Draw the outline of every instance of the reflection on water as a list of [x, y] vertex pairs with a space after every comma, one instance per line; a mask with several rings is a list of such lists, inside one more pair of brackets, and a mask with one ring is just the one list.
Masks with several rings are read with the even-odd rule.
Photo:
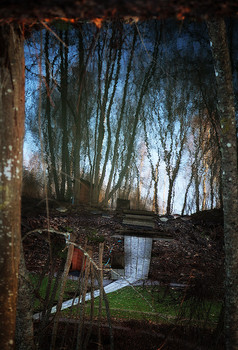
[[146, 279], [148, 276], [150, 264], [152, 245], [152, 238], [140, 237], [129, 236], [125, 236], [124, 240], [125, 272], [125, 278], [131, 278], [135, 280], [135, 281], [141, 279]]

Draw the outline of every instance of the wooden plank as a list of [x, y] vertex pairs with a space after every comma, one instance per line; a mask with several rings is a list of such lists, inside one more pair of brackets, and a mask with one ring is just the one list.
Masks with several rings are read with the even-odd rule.
[[139, 220], [152, 221], [154, 220], [154, 217], [153, 216], [139, 215], [130, 214], [126, 214], [125, 217], [127, 219]]
[[140, 226], [154, 228], [155, 226], [154, 222], [149, 222], [137, 220], [129, 219], [123, 219], [123, 222], [121, 223], [128, 225], [136, 226]]
[[122, 236], [128, 235], [129, 236], [146, 237], [162, 239], [170, 240], [174, 239], [172, 235], [168, 233], [164, 232], [160, 232], [153, 230], [150, 231], [146, 230], [135, 230], [137, 229], [126, 230], [120, 229], [115, 232]]
[[129, 210], [125, 209], [123, 211], [124, 214], [140, 215], [150, 216], [154, 216], [154, 212], [150, 211], [142, 210], [133, 210], [135, 209], [131, 210], [133, 209]]
[[[135, 233], [135, 234], [131, 235], [137, 237], [143, 237], [150, 238], [154, 241], [164, 241], [169, 242], [175, 239], [171, 237], [159, 237], [152, 235], [148, 234], [146, 235], [139, 235]], [[113, 238], [122, 239], [127, 235], [119, 234], [114, 234], [112, 237]]]

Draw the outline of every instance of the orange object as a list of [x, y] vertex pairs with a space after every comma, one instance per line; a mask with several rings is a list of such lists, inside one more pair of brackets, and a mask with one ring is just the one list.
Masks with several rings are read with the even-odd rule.
[[[83, 272], [85, 270], [86, 262], [86, 256], [84, 259], [84, 255], [83, 251], [78, 248], [74, 247], [74, 250], [71, 265], [70, 271], [81, 271], [83, 268]], [[84, 267], [83, 264], [83, 259], [84, 261]]]

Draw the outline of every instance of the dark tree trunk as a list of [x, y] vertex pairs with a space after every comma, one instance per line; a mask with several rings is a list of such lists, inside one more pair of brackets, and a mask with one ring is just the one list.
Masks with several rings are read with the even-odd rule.
[[181, 214], [183, 217], [187, 204], [187, 199], [188, 193], [192, 183], [193, 179], [193, 172], [192, 170], [189, 182], [186, 188], [184, 197], [184, 201], [182, 209]]
[[86, 68], [84, 64], [84, 51], [83, 38], [81, 28], [78, 32], [78, 54], [79, 58], [78, 65], [78, 97], [76, 113], [74, 115], [75, 136], [73, 144], [74, 146], [74, 157], [73, 164], [74, 164], [73, 168], [74, 174], [74, 190], [73, 194], [74, 198], [74, 204], [80, 204], [80, 152], [82, 137], [82, 100], [83, 84], [85, 80], [85, 70]]
[[168, 194], [167, 203], [167, 207], [166, 211], [167, 215], [170, 215], [172, 210], [171, 209], [172, 199], [172, 195], [174, 183], [173, 184], [172, 180], [169, 179], [169, 187]]
[[[198, 170], [199, 170], [197, 165], [196, 163], [195, 170], [195, 174], [194, 178], [195, 186], [195, 199], [196, 207], [196, 211], [198, 214], [200, 207], [200, 193], [199, 189], [200, 183], [201, 178], [199, 177]], [[196, 160], [195, 162], [197, 163]]]
[[167, 215], [170, 215], [172, 211], [172, 207], [173, 191], [175, 185], [175, 181], [177, 177], [179, 171], [182, 155], [185, 143], [185, 134], [182, 139], [179, 152], [178, 157], [176, 160], [176, 164], [174, 168], [170, 169], [169, 173], [168, 171], [169, 183], [169, 187], [167, 201], [167, 211], [166, 209]]
[[58, 176], [56, 168], [55, 152], [54, 147], [54, 133], [52, 129], [51, 120], [51, 106], [50, 97], [51, 91], [50, 76], [49, 45], [49, 31], [46, 31], [45, 38], [45, 43], [44, 52], [45, 56], [46, 78], [46, 87], [48, 91], [46, 98], [46, 109], [47, 127], [48, 135], [49, 151], [52, 169], [53, 176], [56, 195], [56, 199], [60, 197], [60, 192], [59, 187]]
[[24, 127], [24, 60], [23, 39], [21, 28], [6, 24], [0, 26], [0, 135], [0, 242], [0, 319], [0, 349], [2, 350], [14, 348], [16, 314], [16, 308], [20, 254], [20, 237], [21, 191], [22, 169], [22, 158]]
[[136, 39], [137, 39], [137, 32], [136, 30], [134, 31], [133, 42], [131, 48], [130, 56], [127, 67], [127, 71], [123, 90], [123, 94], [121, 107], [120, 114], [118, 122], [117, 127], [113, 152], [111, 171], [110, 172], [105, 195], [104, 204], [107, 204], [109, 200], [109, 195], [113, 178], [115, 168], [118, 156], [118, 151], [119, 139], [124, 113], [124, 111], [126, 103], [126, 99], [128, 91], [129, 81], [130, 76], [132, 67], [132, 63], [134, 55]]
[[[111, 96], [110, 99], [109, 105], [107, 109], [106, 115], [107, 127], [107, 146], [106, 151], [105, 158], [102, 170], [102, 174], [100, 180], [99, 186], [99, 190], [101, 190], [105, 176], [106, 172], [106, 168], [108, 164], [109, 159], [109, 155], [111, 151], [112, 140], [111, 137], [111, 122], [110, 117], [113, 104], [115, 95], [116, 92], [119, 79], [119, 75], [121, 68], [122, 45], [122, 25], [120, 25], [119, 30], [119, 38], [118, 40], [116, 35], [113, 35], [116, 37], [112, 39], [117, 42], [118, 47], [117, 52], [117, 58], [115, 55], [114, 60], [114, 64], [113, 69], [115, 65], [115, 61], [117, 61], [117, 68], [114, 70], [116, 71], [114, 79], [114, 83]], [[114, 69], [111, 72], [112, 75]]]
[[[61, 74], [61, 84], [60, 88], [61, 96], [61, 114], [62, 136], [62, 147], [61, 151], [62, 161], [62, 169], [60, 199], [64, 200], [65, 198], [69, 198], [71, 194], [71, 188], [72, 182], [70, 176], [69, 154], [68, 143], [68, 120], [67, 109], [68, 87], [68, 34], [66, 30], [63, 38], [63, 33], [60, 33], [60, 37], [62, 41], [60, 44], [60, 52], [61, 62], [60, 66]], [[65, 45], [63, 47], [63, 40]]]
[[223, 209], [224, 211], [224, 230], [225, 252], [225, 267], [226, 271], [225, 292], [226, 297], [225, 304], [225, 323], [226, 345], [226, 350], [237, 350], [238, 348], [238, 251], [238, 195], [237, 172], [237, 151], [236, 128], [234, 101], [234, 95], [232, 81], [231, 67], [228, 47], [227, 42], [225, 22], [221, 19], [216, 19], [208, 22], [208, 27], [214, 60], [215, 72], [217, 84], [218, 108], [220, 116], [221, 130], [222, 164]]
[[[120, 187], [125, 177], [126, 173], [131, 161], [137, 129], [140, 117], [140, 113], [142, 108], [144, 97], [146, 95], [148, 87], [155, 71], [158, 57], [158, 47], [160, 39], [160, 32], [157, 28], [155, 43], [154, 44], [153, 58], [149, 67], [147, 71], [144, 76], [144, 77], [140, 91], [139, 98], [137, 104], [134, 118], [132, 128], [132, 130], [128, 144], [126, 157], [125, 162], [119, 175], [118, 180], [116, 184], [105, 199], [109, 200]], [[136, 39], [134, 35], [134, 40]]]
[[155, 170], [154, 168], [152, 172], [152, 176], [154, 183], [154, 187], [153, 204], [153, 209], [154, 209], [156, 214], [159, 214], [158, 196], [158, 181], [159, 179], [158, 174], [159, 160], [158, 163], [156, 165]]

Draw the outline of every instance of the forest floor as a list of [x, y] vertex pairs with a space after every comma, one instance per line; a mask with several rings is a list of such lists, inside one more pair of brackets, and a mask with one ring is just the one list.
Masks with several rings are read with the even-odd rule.
[[[222, 211], [216, 209], [202, 212], [186, 217], [171, 218], [165, 222], [161, 221], [159, 216], [154, 216], [155, 226], [153, 232], [157, 231], [159, 237], [162, 232], [171, 236], [172, 240], [153, 240], [149, 279], [165, 285], [174, 284], [180, 284], [189, 286], [188, 293], [199, 298], [223, 300], [224, 263], [223, 240], [223, 218]], [[73, 232], [76, 237], [76, 242], [84, 248], [86, 241], [93, 247], [93, 257], [97, 262], [98, 256], [98, 242], [104, 238], [104, 248], [103, 263], [110, 263], [112, 253], [123, 252], [123, 241], [118, 234], [124, 227], [122, 223], [123, 217], [122, 212], [79, 206], [73, 206], [67, 203], [49, 202], [49, 216], [46, 215], [45, 201], [24, 198], [22, 202], [22, 233], [26, 265], [29, 271], [40, 272], [45, 264], [48, 250], [47, 236], [36, 231], [44, 229], [49, 225], [52, 230], [63, 232]], [[186, 337], [188, 345], [164, 345], [162, 349], [195, 349], [191, 344], [190, 338], [194, 338], [192, 327]], [[123, 320], [120, 324], [131, 337], [138, 339], [138, 331], [128, 331], [132, 329], [131, 323], [125, 324]], [[126, 348], [122, 343], [121, 332], [119, 332], [121, 348]], [[136, 330], [145, 327], [136, 322]], [[150, 325], [148, 330], [152, 335], [154, 326]], [[197, 349], [213, 349], [204, 345]], [[168, 325], [166, 333], [170, 334], [171, 330]], [[157, 349], [152, 343], [149, 349]], [[202, 334], [204, 339], [209, 335]], [[184, 335], [184, 329], [179, 332]], [[223, 349], [217, 345], [216, 349]], [[59, 239], [64, 240], [62, 235]], [[137, 344], [135, 348], [140, 349]]]

